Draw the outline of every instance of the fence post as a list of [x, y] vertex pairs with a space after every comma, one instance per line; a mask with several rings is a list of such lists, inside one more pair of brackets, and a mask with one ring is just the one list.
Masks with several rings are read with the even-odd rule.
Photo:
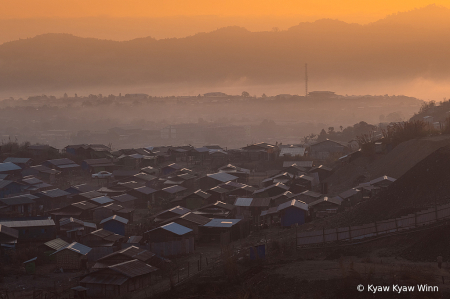
[[376, 236], [378, 236], [378, 230], [376, 220], [374, 223]]
[[295, 231], [295, 250], [297, 250], [298, 246], [298, 239], [297, 230], [298, 226], [296, 224]]
[[395, 222], [396, 230], [398, 233], [398, 227], [397, 218], [395, 218], [394, 220]]
[[325, 246], [325, 228], [323, 227], [322, 235], [323, 237], [323, 243]]
[[188, 278], [190, 276], [189, 272], [190, 274], [190, 263], [188, 260], [187, 270], [188, 268]]

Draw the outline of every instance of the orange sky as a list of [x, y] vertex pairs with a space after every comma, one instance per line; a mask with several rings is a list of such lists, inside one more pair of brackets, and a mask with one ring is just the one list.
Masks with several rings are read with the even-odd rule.
[[3, 0], [1, 5], [0, 14], [0, 19], [23, 18], [62, 17], [109, 16], [114, 17], [160, 17], [182, 15], [192, 16], [199, 15], [244, 16], [254, 17], [266, 15], [273, 15], [280, 16], [293, 15], [322, 18], [335, 18], [349, 22], [367, 23], [399, 11], [405, 11], [435, 3], [439, 5], [448, 6], [448, 0], [312, 0], [183, 0], [57, 0]]

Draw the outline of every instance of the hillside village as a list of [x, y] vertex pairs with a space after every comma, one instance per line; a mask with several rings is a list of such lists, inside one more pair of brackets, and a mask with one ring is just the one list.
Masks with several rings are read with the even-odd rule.
[[[425, 180], [423, 172], [446, 167], [443, 161], [431, 166], [420, 166], [443, 158], [446, 152], [437, 152], [450, 143], [450, 137], [442, 133], [431, 137], [425, 121], [420, 127], [429, 135], [419, 138], [410, 138], [397, 144], [391, 135], [374, 134], [369, 141], [361, 139], [345, 142], [328, 139], [300, 144], [256, 143], [237, 149], [223, 148], [219, 145], [191, 146], [154, 146], [142, 148], [114, 150], [103, 144], [86, 144], [68, 145], [61, 151], [48, 145], [37, 145], [8, 143], [1, 146], [0, 181], [0, 229], [2, 277], [0, 287], [3, 296], [14, 294], [14, 298], [41, 298], [46, 295], [55, 298], [72, 298], [129, 296], [143, 298], [166, 291], [196, 275], [205, 277], [205, 272], [225, 266], [225, 276], [233, 279], [238, 276], [237, 266], [229, 262], [232, 257], [240, 262], [270, 259], [275, 252], [282, 256], [291, 249], [331, 242], [354, 242], [358, 235], [350, 226], [375, 222], [373, 234], [365, 233], [359, 238], [369, 238], [382, 232], [376, 222], [415, 214], [413, 229], [422, 221], [421, 211], [435, 207], [437, 221], [446, 213], [438, 215], [438, 205], [448, 204], [447, 192], [440, 189], [445, 176], [436, 181], [432, 191], [418, 181]], [[311, 240], [312, 233], [323, 230], [323, 241]], [[338, 234], [337, 228], [346, 226], [350, 230], [345, 238]], [[336, 238], [325, 241], [328, 229], [335, 229]], [[400, 228], [396, 219], [394, 227], [386, 230], [387, 235]], [[407, 201], [403, 196], [409, 192]]]

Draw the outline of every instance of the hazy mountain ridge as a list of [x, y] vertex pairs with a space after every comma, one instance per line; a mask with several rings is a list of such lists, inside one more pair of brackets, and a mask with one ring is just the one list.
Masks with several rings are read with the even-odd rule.
[[187, 37], [156, 40], [149, 37], [120, 42], [90, 38], [81, 38], [66, 34], [46, 34], [32, 38], [0, 44], [0, 87], [4, 90], [26, 89], [35, 87], [64, 88], [103, 85], [152, 84], [186, 82], [190, 83], [247, 82], [254, 84], [269, 84], [285, 82], [297, 82], [304, 79], [304, 62], [310, 64], [310, 77], [328, 80], [362, 80], [411, 79], [422, 77], [435, 80], [448, 78], [450, 74], [450, 61], [446, 58], [450, 40], [445, 28], [439, 30], [425, 26], [419, 29], [407, 25], [404, 21], [396, 23], [394, 19], [405, 20], [408, 14], [417, 15], [423, 11], [430, 16], [430, 10], [450, 14], [448, 9], [433, 6], [410, 12], [399, 14], [369, 25], [349, 24], [335, 20], [321, 20], [311, 23], [302, 23], [287, 30], [275, 32], [251, 32], [241, 27], [229, 27]]

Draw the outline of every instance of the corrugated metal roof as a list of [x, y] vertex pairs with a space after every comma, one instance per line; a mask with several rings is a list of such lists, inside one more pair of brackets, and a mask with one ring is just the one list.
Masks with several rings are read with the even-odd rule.
[[57, 159], [47, 160], [47, 162], [53, 165], [58, 166], [63, 165], [76, 164], [75, 162], [67, 158], [60, 158], [62, 159]]
[[67, 164], [65, 165], [58, 165], [57, 167], [61, 169], [76, 168], [81, 166], [77, 164]]
[[0, 224], [0, 233], [2, 233], [9, 236], [10, 237], [15, 238], [17, 239], [19, 235], [18, 229], [17, 231], [16, 229], [3, 225]]
[[183, 215], [180, 218], [196, 224], [203, 225], [209, 222], [210, 220], [209, 218], [199, 215], [197, 215], [191, 212], [188, 213]]
[[114, 220], [120, 222], [124, 224], [126, 224], [130, 221], [129, 220], [119, 216], [115, 215], [114, 215], [112, 216], [111, 216], [102, 220], [100, 223], [101, 224], [102, 224], [109, 221]]
[[46, 219], [44, 220], [36, 220], [16, 221], [0, 221], [0, 225], [4, 225], [8, 227], [14, 228], [23, 227], [33, 227], [50, 226], [54, 226], [55, 224], [53, 220], [51, 219]]
[[14, 197], [4, 198], [0, 199], [0, 202], [6, 205], [10, 206], [15, 205], [29, 204], [33, 204], [36, 202], [32, 199], [37, 199], [38, 197], [29, 194], [25, 194], [25, 195], [16, 196]]
[[94, 209], [95, 210], [99, 209], [104, 208], [108, 209], [112, 211], [119, 211], [123, 209], [123, 206], [119, 205], [115, 203], [111, 203], [104, 206], [101, 206]]
[[84, 255], [88, 254], [92, 249], [89, 247], [77, 242], [74, 242], [61, 248], [50, 255], [52, 255], [67, 249], [68, 250], [75, 252], [79, 254]]
[[307, 180], [311, 182], [315, 181], [314, 180], [314, 178], [310, 176], [305, 175], [301, 175], [296, 178], [298, 179], [302, 179]]
[[157, 268], [147, 264], [139, 260], [135, 259], [135, 260], [128, 261], [118, 264], [110, 266], [108, 268], [120, 273], [130, 278], [131, 278], [151, 273], [158, 270]]
[[70, 195], [71, 194], [67, 192], [57, 188], [55, 189], [45, 191], [41, 191], [40, 194], [42, 194], [48, 197], [54, 198], [59, 197]]
[[97, 225], [95, 223], [85, 222], [82, 224], [86, 227], [90, 227], [96, 229], [97, 229]]
[[322, 165], [319, 165], [319, 166], [311, 168], [309, 171], [310, 172], [315, 172], [313, 171], [318, 170], [320, 169], [328, 171], [332, 171], [332, 168]]
[[59, 238], [52, 240], [45, 243], [43, 244], [46, 245], [48, 247], [53, 248], [51, 249], [57, 250], [61, 248], [65, 247], [69, 245], [69, 243]]
[[99, 188], [97, 187], [86, 184], [79, 184], [81, 185], [72, 186], [64, 190], [70, 193], [70, 192], [66, 190], [72, 189], [76, 190], [79, 193], [84, 193], [97, 190]]
[[31, 259], [24, 262], [22, 263], [24, 264], [38, 260], [37, 259], [37, 257], [35, 257]]
[[146, 186], [143, 186], [138, 188], [132, 189], [140, 193], [148, 195], [154, 193], [158, 191], [156, 190]]
[[12, 183], [13, 183], [13, 181], [7, 180], [0, 180], [0, 189], [1, 189], [7, 186]]
[[84, 192], [77, 195], [87, 199], [90, 199], [103, 196], [103, 194], [97, 191], [87, 191], [89, 192]]
[[178, 185], [174, 185], [174, 186], [167, 187], [162, 189], [162, 191], [172, 194], [180, 192], [187, 190], [186, 188]]
[[234, 205], [237, 206], [245, 207], [249, 207], [251, 205], [253, 198], [237, 198], [235, 201]]
[[226, 182], [236, 180], [239, 178], [237, 177], [232, 175], [224, 172], [218, 172], [220, 173], [211, 174], [207, 174], [207, 177], [217, 180], [221, 182]]
[[103, 285], [101, 284], [114, 285], [121, 285], [128, 280], [128, 278], [124, 276], [120, 276], [112, 274], [101, 274], [97, 272], [92, 272], [94, 273], [89, 274], [83, 278], [80, 282], [80, 283], [91, 284], [98, 284]]
[[[186, 227], [173, 222], [168, 224], [167, 224], [160, 227], [160, 228], [168, 231], [181, 236], [182, 235], [184, 235], [193, 231], [192, 229]], [[158, 229], [157, 227], [156, 229]]]
[[127, 243], [139, 243], [142, 239], [144, 237], [140, 236], [130, 236], [128, 240], [127, 239]]
[[204, 227], [231, 227], [238, 223], [242, 219], [212, 219], [211, 221], [204, 225]]
[[143, 173], [139, 173], [135, 175], [134, 176], [134, 177], [148, 182], [152, 181], [156, 179], [157, 179], [157, 177], [149, 174]]
[[199, 196], [205, 199], [206, 199], [212, 196], [212, 195], [200, 189], [198, 189], [198, 190], [192, 193], [191, 195], [194, 194]]
[[86, 201], [81, 201], [83, 202], [74, 203], [70, 204], [73, 206], [83, 210], [87, 210], [92, 209], [96, 207], [97, 207], [97, 205], [93, 203]]
[[277, 211], [279, 211], [283, 210], [292, 206], [299, 208], [303, 210], [308, 211], [308, 205], [305, 203], [294, 199], [294, 200], [289, 201], [285, 203], [280, 204], [277, 208]]
[[351, 188], [353, 189], [350, 189], [339, 194], [339, 197], [343, 199], [345, 199], [357, 194], [361, 191], [355, 188]]
[[4, 163], [10, 162], [13, 163], [24, 164], [28, 163], [31, 159], [31, 158], [12, 157], [10, 157], [6, 158], [3, 162]]
[[37, 178], [33, 177], [25, 177], [27, 178], [23, 178], [22, 181], [23, 182], [30, 185], [34, 185], [38, 184], [43, 183], [43, 181]]
[[137, 199], [137, 198], [131, 195], [127, 194], [124, 194], [120, 195], [111, 197], [113, 200], [123, 203], [123, 202], [127, 202], [132, 201]]
[[104, 204], [113, 202], [114, 201], [110, 198], [106, 196], [100, 196], [102, 197], [93, 198], [89, 200], [92, 201], [101, 205]]
[[229, 192], [230, 190], [217, 186], [215, 187], [214, 187], [210, 189], [209, 190], [213, 192], [220, 193], [220, 194]]
[[10, 171], [21, 170], [22, 168], [15, 164], [11, 162], [7, 162], [5, 163], [0, 163], [0, 172], [6, 172]]
[[253, 207], [269, 207], [271, 202], [271, 198], [254, 198], [250, 206]]

